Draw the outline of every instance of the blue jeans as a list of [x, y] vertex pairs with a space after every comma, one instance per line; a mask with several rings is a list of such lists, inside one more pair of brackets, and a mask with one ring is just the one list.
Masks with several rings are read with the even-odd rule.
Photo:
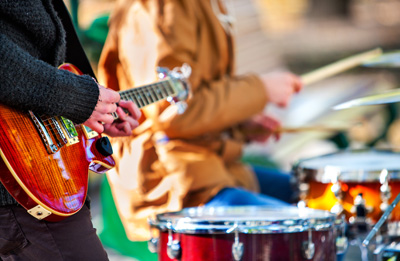
[[293, 191], [290, 184], [290, 174], [275, 169], [256, 166], [252, 166], [258, 180], [260, 188], [260, 193], [251, 192], [241, 188], [226, 188], [222, 190], [205, 205], [207, 206], [237, 206], [242, 205], [287, 206], [291, 202]]
[[285, 202], [266, 195], [259, 194], [239, 188], [225, 188], [209, 201], [204, 205], [208, 207], [233, 206], [246, 206], [250, 205], [257, 206], [291, 206]]
[[294, 192], [290, 181], [291, 179], [291, 174], [282, 171], [277, 169], [269, 168], [258, 166], [251, 166], [257, 177], [259, 183], [260, 189], [260, 193], [292, 204], [293, 198], [293, 194]]

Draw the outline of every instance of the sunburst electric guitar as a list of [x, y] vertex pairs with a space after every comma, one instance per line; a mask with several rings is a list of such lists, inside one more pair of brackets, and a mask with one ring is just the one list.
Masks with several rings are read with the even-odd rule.
[[[30, 111], [22, 112], [0, 104], [0, 152], [2, 160], [0, 158], [0, 180], [12, 196], [34, 217], [48, 221], [59, 221], [78, 212], [84, 204], [87, 194], [89, 170], [98, 173], [103, 173], [114, 167], [115, 163], [112, 157], [112, 150], [107, 138], [102, 136], [83, 125], [77, 125], [63, 117], [46, 117]], [[190, 67], [185, 66], [169, 71], [164, 69], [158, 70], [162, 77], [159, 81], [152, 84], [131, 89], [120, 92], [121, 99], [134, 101], [139, 108], [164, 99], [179, 100], [187, 99], [188, 87], [185, 80]], [[77, 74], [82, 74], [79, 69], [71, 64], [64, 64], [59, 67]]]

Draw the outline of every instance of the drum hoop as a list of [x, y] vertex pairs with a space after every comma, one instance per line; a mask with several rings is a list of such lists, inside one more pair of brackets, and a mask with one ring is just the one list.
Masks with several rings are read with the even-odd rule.
[[[306, 209], [303, 211], [308, 211], [308, 214], [317, 213], [326, 215], [324, 216], [314, 217], [310, 216], [285, 219], [283, 218], [266, 220], [267, 218], [260, 217], [259, 219], [247, 220], [242, 217], [243, 220], [202, 220], [197, 217], [193, 217], [169, 218], [170, 215], [179, 215], [182, 211], [161, 214], [157, 215], [157, 219], [149, 221], [150, 225], [164, 231], [171, 230], [176, 233], [195, 234], [223, 234], [230, 233], [233, 231], [246, 234], [264, 234], [287, 233], [294, 233], [308, 231], [321, 231], [330, 230], [339, 225], [343, 222], [337, 219], [336, 215], [326, 211], [310, 209]], [[290, 207], [290, 209], [295, 209], [295, 207]], [[191, 209], [186, 209], [186, 212]]]
[[[320, 156], [300, 160], [294, 164], [293, 171], [298, 175], [304, 175], [307, 177], [311, 177], [315, 180], [322, 183], [332, 183], [332, 176], [327, 169], [332, 168], [337, 168], [339, 175], [339, 180], [345, 182], [375, 182], [380, 180], [380, 174], [383, 169], [378, 170], [364, 170], [360, 169], [348, 170], [340, 170], [340, 167], [332, 166], [324, 166], [320, 168], [311, 168], [307, 166], [302, 166], [302, 164], [308, 161], [319, 159], [326, 158], [337, 155], [344, 154], [350, 154], [375, 153], [383, 155], [387, 154], [394, 155], [398, 154], [389, 150], [343, 150], [338, 152], [327, 154]], [[392, 169], [387, 169], [390, 181], [400, 180], [400, 166], [399, 169], [394, 170]]]
[[[382, 171], [365, 171], [359, 170], [361, 171], [341, 171], [339, 181], [346, 182], [379, 182], [379, 178]], [[325, 184], [332, 183], [331, 176], [326, 173], [328, 172], [324, 169], [319, 169], [317, 170], [313, 169], [304, 168], [298, 171], [301, 174], [306, 174], [312, 176], [315, 180]], [[388, 170], [389, 180], [392, 181], [400, 181], [400, 171]]]

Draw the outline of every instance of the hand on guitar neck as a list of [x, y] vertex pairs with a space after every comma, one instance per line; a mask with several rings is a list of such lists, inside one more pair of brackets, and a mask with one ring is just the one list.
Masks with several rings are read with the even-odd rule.
[[[138, 120], [141, 115], [139, 108], [131, 101], [124, 101], [120, 99], [120, 94], [115, 91], [98, 84], [99, 90], [99, 99], [94, 111], [87, 121], [84, 122], [84, 125], [99, 133], [103, 132], [108, 135], [113, 137], [120, 136], [127, 136], [131, 135], [132, 130], [138, 126]], [[117, 113], [119, 121], [114, 121], [113, 113]], [[128, 113], [128, 114], [124, 112], [124, 108]]]

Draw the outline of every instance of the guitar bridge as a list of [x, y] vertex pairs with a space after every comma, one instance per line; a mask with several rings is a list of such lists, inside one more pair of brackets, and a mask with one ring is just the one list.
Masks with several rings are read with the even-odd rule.
[[55, 118], [51, 118], [43, 119], [36, 116], [33, 112], [29, 111], [29, 114], [33, 121], [40, 135], [48, 153], [53, 154], [57, 152], [61, 147], [65, 145], [68, 141], [63, 132], [61, 127]]

